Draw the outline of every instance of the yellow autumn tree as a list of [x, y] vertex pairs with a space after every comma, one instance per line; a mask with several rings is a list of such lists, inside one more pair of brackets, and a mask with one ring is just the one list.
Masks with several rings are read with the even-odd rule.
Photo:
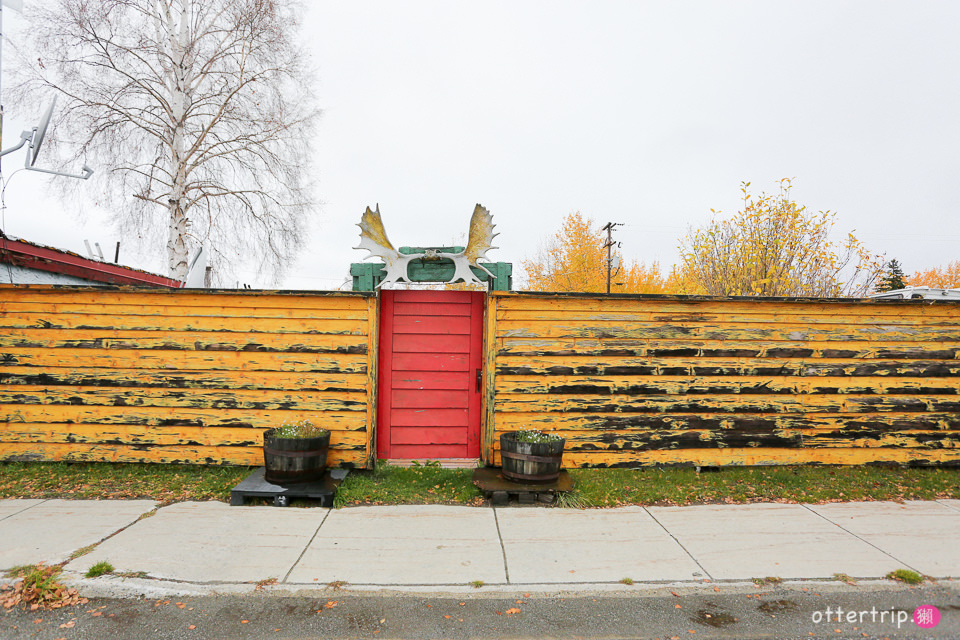
[[836, 220], [835, 214], [829, 211], [812, 214], [790, 199], [791, 180], [783, 179], [779, 194], [753, 196], [749, 191], [750, 182], [742, 183], [743, 209], [728, 220], [717, 219], [719, 212], [714, 211], [714, 219], [705, 228], [691, 229], [680, 243], [681, 265], [678, 280], [682, 293], [704, 293], [712, 295], [850, 297], [863, 296], [870, 292], [885, 263], [882, 255], [871, 254], [851, 233], [839, 246], [829, 239], [829, 233]]
[[[522, 264], [527, 276], [527, 289], [534, 291], [571, 292], [606, 292], [607, 262], [606, 235], [590, 218], [584, 219], [578, 210], [566, 216], [561, 229], [547, 241], [534, 258], [522, 260]], [[611, 274], [611, 293], [664, 293], [666, 284], [657, 262], [647, 266], [641, 263], [624, 261], [618, 249], [611, 252], [620, 264]]]
[[918, 272], [907, 279], [907, 284], [911, 286], [924, 286], [936, 288], [960, 288], [960, 260], [951, 262], [945, 266], [932, 268]]

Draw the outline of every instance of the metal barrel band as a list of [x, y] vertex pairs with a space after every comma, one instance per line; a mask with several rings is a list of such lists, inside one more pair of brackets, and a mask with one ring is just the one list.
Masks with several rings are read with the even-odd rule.
[[560, 458], [560, 455], [546, 456], [538, 456], [527, 454], [516, 453], [507, 451], [501, 451], [501, 456], [506, 458], [515, 459], [534, 462], [555, 463], [559, 462]]
[[526, 474], [503, 471], [503, 475], [509, 479], [528, 480], [537, 480], [541, 482], [555, 480], [559, 478], [559, 472], [547, 474]]
[[305, 457], [312, 457], [322, 455], [325, 450], [296, 451], [294, 450], [279, 450], [264, 446], [263, 449], [267, 454], [288, 457], [298, 458]]

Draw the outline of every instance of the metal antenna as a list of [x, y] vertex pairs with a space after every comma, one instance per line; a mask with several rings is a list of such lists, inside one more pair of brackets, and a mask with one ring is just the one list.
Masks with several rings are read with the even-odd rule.
[[[84, 163], [80, 174], [73, 174], [38, 168], [34, 166], [49, 124], [56, 101], [56, 95], [54, 99], [44, 114], [39, 125], [31, 130], [21, 132], [21, 138], [19, 144], [9, 149], [0, 151], [0, 158], [21, 148], [29, 142], [28, 152], [24, 169], [60, 176], [86, 180], [95, 172]], [[0, 77], [2, 77], [2, 47], [3, 41], [2, 18], [2, 9], [5, 5], [22, 13], [23, 0], [0, 0]], [[0, 92], [0, 136], [2, 136], [3, 115], [2, 92]]]

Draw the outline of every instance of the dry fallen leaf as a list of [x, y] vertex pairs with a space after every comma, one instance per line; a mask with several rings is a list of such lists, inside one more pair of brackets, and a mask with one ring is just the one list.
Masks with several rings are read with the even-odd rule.
[[673, 591], [671, 591], [671, 594], [676, 597], [680, 597], [680, 596], [677, 592]]
[[521, 609], [514, 607], [506, 610], [506, 614], [511, 615], [521, 613]]
[[189, 629], [191, 630], [196, 629], [196, 625], [189, 625], [188, 628]]

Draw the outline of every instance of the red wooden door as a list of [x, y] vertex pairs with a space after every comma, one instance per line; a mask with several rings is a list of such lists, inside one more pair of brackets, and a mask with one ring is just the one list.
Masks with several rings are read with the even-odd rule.
[[381, 292], [381, 312], [378, 413], [378, 457], [386, 459], [410, 459], [479, 458], [481, 405], [479, 379], [482, 363], [483, 292], [466, 291], [395, 290]]

